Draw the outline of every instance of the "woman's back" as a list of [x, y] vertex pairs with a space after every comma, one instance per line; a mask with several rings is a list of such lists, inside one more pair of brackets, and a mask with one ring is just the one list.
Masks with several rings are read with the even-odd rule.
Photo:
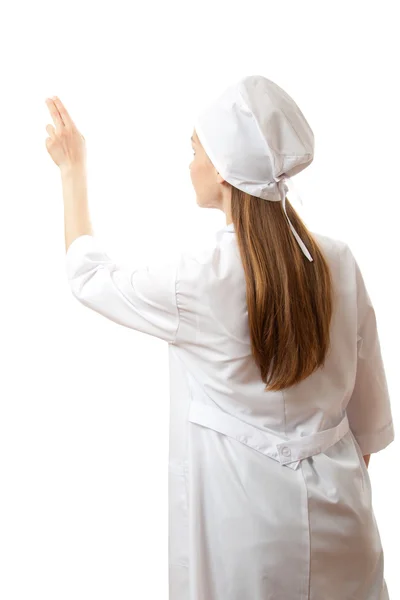
[[334, 293], [334, 309], [331, 326], [331, 347], [323, 367], [298, 384], [281, 391], [267, 391], [251, 355], [247, 319], [244, 276], [232, 224], [219, 231], [215, 247], [195, 256], [183, 255], [177, 273], [177, 304], [181, 315], [175, 341], [169, 345], [171, 372], [170, 489], [170, 597], [174, 599], [275, 600], [339, 599], [382, 600], [388, 598], [383, 573], [383, 553], [371, 503], [370, 479], [362, 455], [381, 450], [395, 438], [374, 313], [354, 257], [346, 243], [313, 233], [331, 268]]

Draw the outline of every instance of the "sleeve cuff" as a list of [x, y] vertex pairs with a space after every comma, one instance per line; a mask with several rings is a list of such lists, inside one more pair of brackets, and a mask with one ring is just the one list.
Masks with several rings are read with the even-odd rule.
[[393, 421], [391, 421], [388, 425], [380, 431], [367, 434], [356, 435], [354, 434], [362, 452], [363, 456], [369, 454], [375, 453], [385, 448], [395, 439], [395, 435]]
[[86, 234], [76, 237], [69, 246], [65, 256], [65, 269], [68, 279], [69, 280], [73, 279], [79, 270], [82, 263], [83, 258], [89, 251], [94, 249], [96, 244], [94, 236]]

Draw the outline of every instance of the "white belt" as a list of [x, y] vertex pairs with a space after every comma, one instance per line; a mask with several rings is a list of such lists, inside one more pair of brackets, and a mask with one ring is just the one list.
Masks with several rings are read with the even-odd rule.
[[189, 421], [209, 428], [233, 438], [291, 468], [296, 470], [301, 460], [319, 453], [323, 452], [342, 438], [349, 430], [347, 412], [337, 426], [323, 430], [310, 435], [289, 439], [285, 439], [278, 435], [265, 431], [246, 423], [215, 406], [207, 405], [192, 399], [189, 409]]

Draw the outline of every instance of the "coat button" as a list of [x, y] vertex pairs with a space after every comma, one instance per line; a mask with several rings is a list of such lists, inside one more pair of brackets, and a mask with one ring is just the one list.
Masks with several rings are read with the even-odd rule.
[[283, 447], [282, 447], [281, 451], [283, 456], [288, 457], [292, 454], [291, 453], [290, 449], [286, 446], [285, 446]]

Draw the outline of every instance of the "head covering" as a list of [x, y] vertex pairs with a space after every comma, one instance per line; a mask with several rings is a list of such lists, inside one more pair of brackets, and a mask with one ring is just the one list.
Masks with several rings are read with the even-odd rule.
[[262, 76], [255, 75], [245, 77], [227, 88], [224, 93], [198, 115], [194, 126], [199, 139], [206, 153], [215, 167], [225, 180], [235, 187], [254, 196], [271, 201], [281, 201], [291, 229], [303, 252], [309, 260], [313, 261], [312, 257], [291, 223], [286, 211], [285, 202], [287, 191], [293, 191], [293, 184], [289, 178], [304, 169], [312, 162], [314, 153], [314, 135], [304, 116], [295, 102], [285, 91], [272, 81]]

